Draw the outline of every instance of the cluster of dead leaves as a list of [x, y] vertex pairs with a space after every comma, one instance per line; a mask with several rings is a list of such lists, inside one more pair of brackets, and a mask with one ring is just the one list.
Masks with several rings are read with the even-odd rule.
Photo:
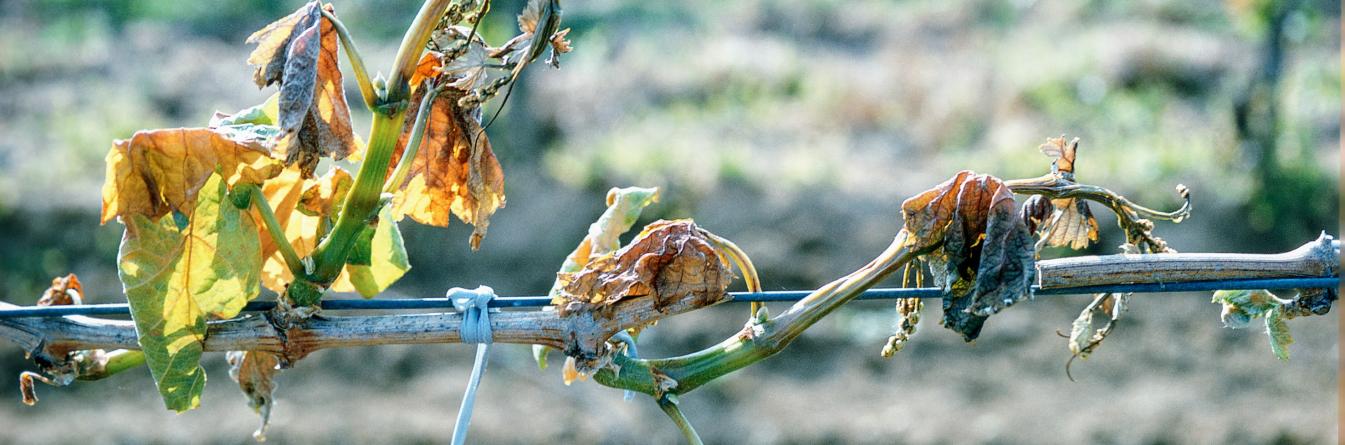
[[726, 289], [733, 277], [730, 266], [714, 246], [704, 231], [689, 220], [659, 221], [650, 224], [627, 245], [616, 251], [589, 261], [580, 272], [558, 272], [559, 296], [564, 302], [557, 307], [562, 316], [582, 311], [605, 312], [619, 303], [634, 298], [653, 298], [656, 309], [690, 298], [695, 306], [709, 306], [726, 298]]
[[988, 316], [1029, 296], [1035, 278], [1034, 241], [1024, 220], [1016, 210], [1012, 193], [999, 178], [962, 171], [949, 180], [904, 202], [902, 207], [909, 248], [920, 252], [937, 284], [944, 289], [942, 325], [959, 333], [968, 341], [975, 340]]
[[343, 159], [355, 153], [358, 145], [352, 130], [337, 54], [337, 36], [333, 24], [323, 18], [321, 8], [330, 13], [334, 11], [330, 4], [322, 6], [317, 2], [309, 2], [288, 16], [270, 24], [250, 36], [246, 42], [258, 45], [248, 58], [248, 64], [255, 65], [254, 82], [262, 88], [280, 83], [280, 101], [278, 123], [284, 136], [275, 149], [284, 153], [286, 165], [298, 164], [304, 178], [312, 177], [321, 156]]

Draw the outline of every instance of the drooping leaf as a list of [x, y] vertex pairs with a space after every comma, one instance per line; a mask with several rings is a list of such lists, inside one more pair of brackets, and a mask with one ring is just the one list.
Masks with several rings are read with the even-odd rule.
[[1082, 249], [1098, 239], [1098, 224], [1085, 200], [1070, 198], [1050, 200], [1054, 211], [1051, 220], [1043, 229], [1045, 234], [1042, 239], [1043, 244], [1052, 247], [1059, 247], [1066, 246], [1076, 250]]
[[238, 385], [248, 400], [248, 406], [260, 415], [260, 425], [252, 436], [258, 441], [265, 441], [265, 433], [269, 423], [270, 414], [274, 405], [273, 392], [276, 386], [274, 379], [279, 372], [279, 357], [273, 353], [258, 351], [230, 351], [225, 355], [230, 366], [229, 375]]
[[396, 221], [389, 206], [384, 206], [380, 213], [371, 237], [367, 241], [367, 264], [356, 264], [348, 262], [342, 275], [332, 284], [331, 289], [340, 292], [356, 291], [366, 298], [371, 298], [391, 286], [411, 268], [400, 232]]
[[199, 364], [208, 317], [227, 318], [236, 315], [247, 302], [258, 295], [261, 260], [258, 232], [251, 215], [238, 209], [228, 201], [226, 182], [218, 175], [212, 174], [207, 178], [188, 214], [188, 225], [180, 229], [171, 218], [154, 219], [142, 214], [130, 214], [119, 252], [119, 273], [129, 302], [141, 346], [152, 374], [167, 407], [180, 412], [197, 407], [207, 377]]
[[295, 36], [312, 27], [321, 17], [317, 1], [305, 4], [293, 13], [270, 24], [250, 35], [245, 42], [258, 45], [249, 56], [247, 63], [256, 67], [254, 71], [254, 82], [262, 88], [282, 81], [291, 43]]
[[936, 283], [945, 290], [943, 325], [962, 334], [967, 341], [975, 339], [987, 317], [1030, 295], [1030, 288], [1035, 276], [1033, 240], [1015, 206], [1011, 191], [997, 178], [962, 170], [953, 178], [904, 202], [902, 206], [909, 247], [916, 251], [922, 251]]
[[[343, 159], [355, 153], [358, 147], [352, 128], [340, 71], [337, 50], [338, 43], [334, 25], [322, 16], [317, 2], [309, 2], [294, 13], [249, 36], [248, 42], [259, 44], [247, 61], [258, 67], [253, 78], [260, 88], [280, 82], [277, 123], [285, 135], [276, 150], [284, 152], [286, 165], [298, 164], [305, 178], [312, 177], [320, 157]], [[322, 7], [333, 13], [331, 4]]]
[[[448, 226], [450, 213], [474, 227], [470, 242], [473, 249], [477, 249], [488, 228], [490, 215], [505, 205], [503, 173], [487, 138], [472, 111], [458, 107], [459, 95], [451, 90], [438, 96], [432, 103], [424, 137], [408, 172], [406, 182], [401, 185], [393, 201], [394, 214], [398, 217], [409, 216], [419, 223], [443, 227]], [[409, 117], [389, 168], [390, 174], [402, 156], [408, 143], [414, 119]], [[416, 91], [408, 116], [416, 116], [424, 90]]]
[[682, 299], [692, 299], [695, 304], [703, 306], [713, 304], [725, 298], [725, 290], [731, 281], [732, 273], [727, 263], [700, 228], [689, 220], [666, 221], [661, 220], [650, 224], [629, 244], [614, 252], [592, 260], [581, 271], [574, 273], [558, 272], [558, 281], [564, 283], [560, 293], [565, 303], [557, 306], [562, 316], [580, 311], [603, 311], [625, 300], [635, 298], [653, 298], [655, 307], [662, 307]]
[[153, 220], [170, 213], [190, 214], [198, 191], [209, 176], [220, 169], [229, 188], [239, 183], [260, 184], [281, 172], [281, 165], [269, 157], [266, 148], [255, 139], [234, 140], [227, 133], [205, 128], [178, 128], [138, 131], [129, 140], [115, 140], [106, 157], [106, 180], [102, 192], [103, 205], [100, 222], [105, 223], [118, 216], [141, 215]]
[[1254, 318], [1263, 318], [1272, 351], [1280, 360], [1288, 360], [1289, 356], [1288, 346], [1294, 342], [1285, 319], [1289, 318], [1285, 311], [1285, 306], [1291, 302], [1279, 298], [1267, 290], [1221, 290], [1214, 293], [1212, 302], [1222, 306], [1221, 318], [1226, 328], [1246, 328]]

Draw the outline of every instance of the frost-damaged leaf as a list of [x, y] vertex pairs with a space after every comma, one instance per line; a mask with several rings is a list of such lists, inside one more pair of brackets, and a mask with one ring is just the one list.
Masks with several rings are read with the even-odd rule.
[[[279, 82], [280, 87], [277, 122], [285, 136], [277, 150], [285, 153], [286, 165], [298, 164], [305, 178], [312, 177], [319, 159], [325, 155], [340, 160], [355, 153], [358, 147], [352, 128], [340, 71], [337, 50], [338, 41], [333, 24], [322, 16], [317, 2], [310, 2], [289, 16], [271, 24], [249, 37], [247, 42], [259, 45], [248, 58], [248, 64], [257, 66], [253, 79], [260, 88]], [[332, 12], [332, 5], [321, 6]]]
[[279, 358], [275, 354], [258, 351], [230, 351], [226, 356], [230, 366], [229, 375], [237, 383], [244, 394], [248, 399], [248, 404], [260, 417], [260, 425], [253, 435], [254, 439], [265, 442], [265, 435], [274, 401], [272, 394], [276, 385], [273, 378], [279, 373]]
[[1288, 346], [1293, 342], [1286, 320], [1285, 306], [1291, 302], [1279, 298], [1267, 290], [1221, 290], [1214, 293], [1212, 302], [1222, 305], [1221, 318], [1225, 326], [1233, 329], [1247, 327], [1252, 319], [1263, 318], [1272, 351], [1280, 360], [1289, 360]]
[[106, 157], [106, 178], [102, 193], [103, 202], [100, 222], [105, 223], [118, 216], [141, 215], [153, 220], [172, 212], [190, 215], [198, 191], [209, 176], [219, 169], [224, 176], [224, 181], [230, 188], [239, 183], [259, 184], [281, 172], [281, 165], [269, 157], [266, 148], [255, 139], [234, 140], [227, 133], [205, 128], [178, 128], [140, 131], [127, 140], [115, 140]]
[[357, 264], [353, 261], [346, 265], [343, 274], [332, 284], [331, 289], [340, 292], [356, 291], [366, 298], [372, 298], [392, 285], [411, 268], [398, 226], [389, 206], [384, 206], [372, 231], [372, 237], [358, 241], [368, 245], [356, 248], [365, 251], [363, 264]]
[[1072, 176], [1074, 172], [1074, 168], [1079, 140], [1077, 137], [1067, 143], [1063, 134], [1062, 136], [1055, 138], [1048, 138], [1046, 142], [1039, 147], [1043, 154], [1055, 159], [1052, 165], [1053, 173]]
[[[620, 248], [620, 236], [628, 231], [636, 222], [645, 208], [659, 200], [659, 188], [634, 187], [618, 188], [614, 187], [607, 192], [606, 199], [607, 208], [599, 218], [589, 226], [586, 236], [567, 257], [557, 274], [576, 273], [583, 269], [591, 259], [606, 255]], [[565, 282], [558, 277], [548, 294], [552, 298], [551, 305], [562, 305], [566, 300], [560, 295]], [[533, 348], [534, 357], [540, 368], [546, 368], [546, 355], [551, 350], [548, 346], [536, 345]]]
[[1016, 210], [1011, 191], [997, 178], [962, 170], [953, 178], [904, 202], [902, 206], [905, 223], [904, 230], [910, 235], [908, 246], [916, 251], [927, 251], [924, 257], [936, 282], [945, 290], [943, 325], [962, 334], [967, 341], [975, 339], [987, 317], [1030, 295], [1030, 286], [1035, 276], [1033, 240], [1024, 221]]
[[562, 316], [582, 311], [606, 311], [622, 301], [633, 298], [652, 297], [656, 308], [663, 307], [682, 299], [692, 299], [697, 306], [707, 306], [721, 301], [732, 278], [732, 272], [722, 256], [713, 246], [704, 231], [689, 220], [666, 221], [662, 220], [650, 224], [628, 245], [612, 253], [592, 260], [579, 273], [558, 272], [558, 282], [564, 283], [560, 293], [565, 303], [557, 307]]
[[247, 302], [258, 295], [261, 260], [258, 232], [253, 217], [228, 203], [226, 182], [218, 175], [211, 174], [202, 187], [194, 206], [187, 212], [188, 224], [180, 229], [172, 217], [153, 219], [141, 214], [131, 214], [119, 251], [119, 270], [142, 348], [152, 374], [167, 407], [180, 412], [197, 407], [207, 377], [199, 364], [207, 317], [226, 318], [236, 315]]
[[[477, 249], [488, 228], [490, 215], [505, 205], [503, 173], [487, 138], [472, 111], [458, 106], [460, 95], [451, 91], [438, 95], [432, 105], [422, 144], [417, 151], [407, 175], [407, 182], [401, 186], [393, 201], [394, 214], [398, 217], [407, 216], [420, 223], [442, 227], [448, 226], [450, 213], [474, 227], [470, 242], [473, 249]], [[408, 143], [414, 119], [409, 117], [389, 167], [389, 175], [402, 156]], [[415, 116], [424, 91], [420, 89], [415, 94], [408, 116]]]
[[[262, 186], [262, 192], [273, 210], [285, 236], [300, 257], [307, 256], [315, 250], [319, 240], [332, 225], [347, 192], [353, 180], [349, 172], [335, 166], [320, 178], [304, 180], [299, 169], [290, 167]], [[276, 246], [264, 231], [265, 227], [261, 227], [262, 254], [265, 259], [262, 278], [264, 286], [276, 292], [283, 292], [287, 283], [293, 281], [293, 276]], [[354, 290], [349, 288], [342, 291]]]
[[54, 306], [83, 304], [84, 294], [81, 284], [75, 274], [71, 273], [63, 277], [57, 277], [52, 279], [51, 286], [45, 290], [43, 294], [36, 303], [37, 306]]
[[1050, 247], [1059, 247], [1066, 246], [1076, 250], [1082, 249], [1098, 239], [1098, 223], [1092, 214], [1087, 202], [1081, 199], [1068, 198], [1050, 200], [1054, 210], [1053, 215], [1049, 223], [1044, 226], [1041, 242]]

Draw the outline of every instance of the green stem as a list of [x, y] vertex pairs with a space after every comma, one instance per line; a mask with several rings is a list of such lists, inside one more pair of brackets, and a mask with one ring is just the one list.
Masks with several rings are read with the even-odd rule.
[[303, 280], [319, 291], [334, 280], [343, 268], [350, 250], [360, 232], [379, 205], [392, 155], [404, 127], [406, 112], [405, 103], [409, 95], [408, 80], [412, 75], [430, 37], [452, 0], [426, 0], [404, 36], [395, 59], [394, 68], [385, 93], [376, 106], [366, 155], [336, 223], [314, 252], [314, 272]]
[[675, 395], [669, 394], [657, 399], [657, 403], [664, 413], [668, 415], [678, 427], [689, 445], [702, 445], [703, 443], [698, 434], [680, 409]]
[[333, 282], [344, 266], [347, 256], [356, 239], [378, 207], [392, 155], [404, 124], [405, 114], [404, 109], [390, 116], [377, 113], [374, 114], [370, 141], [366, 155], [340, 214], [330, 234], [320, 243], [312, 257], [315, 261], [314, 271], [309, 278], [315, 283], [324, 285]]
[[253, 206], [260, 214], [269, 235], [281, 254], [287, 266], [295, 277], [304, 276], [306, 272], [299, 257], [293, 247], [287, 239], [270, 205], [265, 199], [265, 197], [255, 185], [246, 185], [245, 192], [250, 194], [250, 199]]
[[426, 87], [427, 91], [419, 105], [414, 125], [406, 147], [395, 169], [384, 187], [384, 193], [392, 193], [399, 189], [408, 173], [421, 145], [429, 117], [433, 114], [430, 109], [439, 92], [437, 88]]
[[343, 22], [325, 8], [319, 8], [323, 16], [327, 18], [333, 25], [341, 42], [358, 84], [364, 102], [370, 111], [374, 110], [380, 98], [371, 81], [361, 55]]
[[[769, 357], [781, 351], [813, 324], [884, 279], [923, 252], [912, 251], [907, 245], [907, 233], [902, 230], [885, 251], [866, 266], [815, 291], [779, 316], [764, 322], [746, 327], [744, 332], [729, 338], [717, 345], [685, 356], [653, 360], [634, 359], [618, 354], [612, 357], [612, 366], [596, 372], [593, 379], [603, 385], [650, 394], [684, 394], [708, 382]], [[620, 373], [613, 372], [612, 367], [619, 367]]]
[[404, 36], [394, 62], [394, 69], [388, 81], [388, 102], [398, 102], [406, 99], [409, 95], [409, 90], [408, 80], [412, 77], [426, 45], [432, 33], [450, 4], [452, 0], [427, 0], [424, 4]]
[[103, 379], [127, 370], [136, 368], [145, 364], [145, 356], [143, 352], [139, 350], [132, 350], [120, 349], [105, 353], [103, 357], [105, 361], [100, 367], [96, 367], [88, 373], [77, 376], [77, 380], [90, 381]]

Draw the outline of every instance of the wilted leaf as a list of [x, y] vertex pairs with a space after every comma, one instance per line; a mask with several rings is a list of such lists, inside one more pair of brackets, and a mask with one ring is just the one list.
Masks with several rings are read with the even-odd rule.
[[[257, 66], [253, 79], [261, 88], [279, 82], [280, 86], [277, 122], [285, 136], [277, 150], [285, 152], [286, 165], [298, 164], [305, 178], [312, 177], [320, 157], [329, 156], [339, 160], [356, 152], [357, 145], [350, 122], [349, 111], [345, 97], [337, 52], [338, 41], [333, 24], [321, 16], [317, 2], [309, 2], [294, 13], [266, 27], [249, 37], [247, 42], [259, 44], [248, 59], [248, 63]], [[326, 4], [326, 8], [330, 13], [333, 7]]]
[[[459, 96], [451, 91], [440, 95], [432, 103], [424, 137], [409, 170], [406, 183], [402, 185], [393, 201], [394, 215], [409, 216], [419, 223], [443, 227], [448, 226], [450, 213], [475, 227], [470, 242], [475, 250], [487, 231], [490, 216], [505, 205], [503, 174], [492, 150], [488, 139], [470, 110], [461, 109], [457, 104]], [[389, 175], [400, 160], [408, 143], [414, 119], [409, 117], [389, 167]], [[424, 89], [415, 93], [408, 116], [415, 116]]]
[[[563, 273], [573, 273], [582, 270], [592, 259], [606, 255], [620, 248], [620, 236], [629, 230], [638, 219], [644, 208], [658, 201], [660, 191], [656, 188], [628, 187], [610, 189], [606, 196], [607, 209], [595, 222], [591, 224], [585, 237], [568, 256], [558, 272]], [[553, 298], [552, 304], [559, 304], [563, 303], [560, 293], [563, 283], [559, 279], [554, 283], [549, 295]]]
[[[659, 200], [659, 189], [636, 187], [617, 188], [613, 187], [607, 192], [606, 199], [607, 208], [599, 218], [589, 226], [587, 234], [577, 247], [567, 257], [558, 272], [558, 277], [548, 294], [552, 299], [551, 304], [559, 306], [566, 300], [560, 295], [565, 282], [559, 278], [560, 274], [579, 272], [591, 259], [603, 256], [615, 251], [620, 247], [619, 237], [630, 229], [638, 219], [644, 208]], [[546, 367], [546, 357], [551, 348], [541, 345], [533, 345], [534, 358], [542, 369]]]
[[340, 277], [332, 284], [331, 289], [340, 292], [356, 291], [366, 298], [371, 298], [391, 286], [411, 268], [399, 229], [390, 207], [384, 206], [380, 213], [371, 237], [360, 243], [367, 242], [365, 261], [349, 261]]
[[[332, 225], [352, 181], [350, 172], [338, 167], [334, 167], [318, 179], [301, 179], [302, 174], [297, 168], [287, 168], [279, 175], [262, 186], [262, 192], [271, 207], [286, 237], [298, 256], [305, 257], [315, 250], [320, 239]], [[283, 292], [287, 283], [291, 282], [294, 277], [277, 248], [263, 227], [259, 227], [262, 243], [262, 252], [265, 262], [263, 269], [262, 281], [267, 288], [277, 292]], [[353, 287], [347, 285], [339, 291], [354, 291]], [[345, 282], [343, 276], [338, 282]]]
[[579, 311], [599, 311], [610, 308], [622, 301], [630, 298], [653, 297], [656, 307], [662, 307], [684, 298], [694, 299], [695, 303], [702, 306], [713, 304], [723, 299], [732, 276], [729, 266], [700, 228], [689, 220], [667, 221], [661, 220], [650, 224], [628, 245], [610, 254], [592, 260], [578, 273], [558, 273], [558, 281], [563, 283], [560, 295], [566, 303], [557, 307], [562, 316]]
[[1065, 199], [1052, 199], [1051, 203], [1054, 210], [1051, 220], [1043, 229], [1044, 233], [1042, 241], [1046, 246], [1057, 247], [1067, 246], [1076, 250], [1085, 248], [1091, 243], [1098, 240], [1098, 223], [1092, 214], [1087, 202], [1081, 199], [1067, 198]]
[[1251, 320], [1257, 318], [1264, 318], [1264, 320], [1272, 351], [1280, 360], [1289, 360], [1288, 346], [1294, 342], [1286, 322], [1285, 305], [1290, 302], [1279, 298], [1267, 290], [1221, 290], [1215, 292], [1211, 302], [1222, 305], [1221, 318], [1225, 326], [1231, 328], [1242, 328], [1248, 326]]
[[299, 211], [309, 216], [324, 216], [328, 218], [333, 218], [339, 213], [349, 191], [354, 182], [352, 176], [345, 170], [338, 167], [332, 169], [315, 183], [307, 182], [298, 204]]
[[203, 128], [179, 128], [139, 131], [127, 140], [116, 140], [106, 156], [106, 178], [102, 193], [103, 204], [100, 222], [105, 223], [118, 216], [142, 215], [154, 221], [172, 211], [190, 215], [198, 191], [209, 176], [219, 169], [224, 176], [225, 183], [231, 188], [238, 183], [259, 184], [280, 173], [282, 166], [269, 157], [266, 149], [256, 140], [235, 140], [220, 131]]
[[1043, 154], [1056, 159], [1052, 165], [1054, 173], [1062, 174], [1073, 175], [1077, 149], [1079, 144], [1079, 137], [1067, 142], [1063, 134], [1061, 137], [1053, 138], [1048, 138], [1046, 142], [1039, 147]]
[[227, 318], [236, 315], [247, 302], [258, 295], [261, 258], [257, 228], [251, 216], [228, 202], [226, 182], [217, 174], [207, 178], [195, 203], [187, 213], [188, 224], [180, 229], [172, 217], [154, 219], [141, 214], [130, 215], [119, 252], [119, 272], [148, 365], [167, 407], [180, 412], [197, 407], [205, 382], [205, 372], [199, 365], [208, 316]]
[[[296, 168], [286, 168], [282, 173], [265, 183], [261, 188], [263, 196], [272, 209], [285, 236], [298, 254], [302, 257], [310, 253], [316, 248], [322, 218], [307, 216], [298, 210], [298, 204], [306, 185], [312, 182], [302, 179], [302, 173]], [[264, 259], [261, 278], [264, 286], [278, 293], [284, 293], [286, 284], [293, 280], [293, 276], [277, 246], [261, 224], [257, 224], [261, 241], [261, 254]], [[253, 210], [254, 219], [260, 221], [262, 217]]]
[[51, 285], [43, 294], [37, 302], [36, 306], [54, 306], [83, 304], [84, 292], [81, 284], [76, 275], [72, 273], [62, 277], [53, 278]]
[[269, 417], [274, 404], [273, 393], [275, 386], [274, 377], [279, 371], [279, 359], [275, 354], [258, 351], [232, 351], [227, 353], [226, 357], [230, 366], [229, 375], [237, 383], [244, 394], [248, 399], [248, 404], [260, 417], [260, 425], [253, 435], [256, 440], [265, 442], [265, 432], [269, 424]]
[[1012, 194], [1000, 179], [963, 170], [953, 178], [904, 202], [902, 206], [905, 223], [904, 229], [909, 235], [908, 245], [912, 250], [928, 252], [924, 256], [937, 283], [945, 290], [943, 325], [962, 334], [967, 341], [975, 339], [987, 317], [1031, 294], [1030, 288], [1035, 276], [1033, 241], [1023, 220], [1016, 211]]

